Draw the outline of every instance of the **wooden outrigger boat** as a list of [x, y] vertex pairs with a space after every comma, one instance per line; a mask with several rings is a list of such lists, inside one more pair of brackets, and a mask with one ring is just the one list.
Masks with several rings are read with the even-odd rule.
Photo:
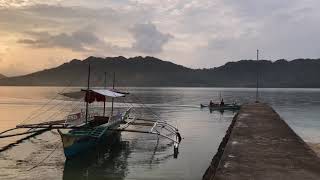
[[[126, 123], [130, 114], [131, 108], [130, 108], [125, 111], [114, 116], [112, 112], [109, 116], [95, 114], [91, 114], [85, 113], [88, 115], [84, 118], [82, 118], [80, 113], [69, 115], [69, 117], [77, 117], [75, 118], [67, 118], [70, 119], [66, 121], [65, 124], [77, 128], [72, 128], [66, 132], [61, 132], [64, 130], [57, 129], [60, 135], [63, 143], [64, 153], [67, 158], [72, 157], [84, 151], [93, 146], [97, 145], [99, 142], [108, 140], [107, 138], [111, 137], [112, 138], [114, 134], [119, 132], [111, 131], [120, 127], [120, 125]], [[124, 97], [126, 95], [110, 90], [103, 89], [95, 90], [91, 89], [86, 91], [86, 103], [90, 103], [92, 99], [105, 101], [106, 97], [116, 98], [120, 97]], [[85, 121], [80, 121], [85, 118]]]
[[211, 100], [210, 103], [208, 105], [200, 104], [200, 108], [207, 108], [211, 111], [209, 112], [216, 111], [224, 112], [225, 110], [230, 111], [236, 111], [240, 109], [240, 105], [236, 104], [235, 102], [231, 104], [228, 104], [224, 103], [223, 99], [221, 95], [221, 92], [219, 92], [219, 102], [221, 103], [213, 103]]
[[[123, 98], [130, 94], [126, 92], [121, 92], [114, 89], [114, 81], [112, 89], [94, 89], [90, 88], [90, 66], [89, 64], [88, 82], [87, 89], [82, 89], [86, 106], [85, 112], [74, 113], [69, 115], [63, 120], [44, 122], [46, 123], [28, 124], [18, 125], [14, 128], [0, 133], [0, 138], [16, 136], [26, 134], [37, 133], [41, 131], [45, 131], [55, 129], [57, 129], [61, 137], [66, 158], [71, 158], [102, 142], [108, 141], [108, 139], [123, 131], [130, 132], [152, 134], [165, 138], [173, 142], [174, 146], [174, 155], [176, 156], [178, 152], [178, 148], [181, 140], [182, 139], [178, 129], [164, 120], [156, 119], [144, 119], [136, 117], [131, 113], [133, 111], [132, 107], [127, 109], [123, 112], [118, 112], [115, 116], [113, 112], [114, 98]], [[96, 101], [104, 103], [103, 115], [96, 113], [90, 113], [89, 108], [89, 104]], [[110, 116], [106, 116], [106, 112], [105, 103], [107, 98], [112, 98], [112, 104]], [[17, 129], [26, 129], [28, 130], [22, 133], [9, 134], [7, 133]], [[144, 131], [131, 128], [128, 127], [139, 126], [149, 127], [149, 129]]]
[[240, 105], [234, 104], [226, 104], [221, 106], [220, 104], [215, 104], [211, 106], [209, 105], [200, 104], [200, 107], [203, 108], [209, 108], [210, 111], [224, 111], [226, 110], [235, 111], [240, 109]]

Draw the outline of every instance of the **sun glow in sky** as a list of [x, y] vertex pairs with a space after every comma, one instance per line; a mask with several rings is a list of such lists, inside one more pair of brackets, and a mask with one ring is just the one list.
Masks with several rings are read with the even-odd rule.
[[320, 0], [246, 0], [242, 1], [234, 0], [105, 0], [0, 0], [0, 73], [11, 76], [23, 74], [56, 66], [75, 58], [81, 59], [91, 56], [124, 56], [128, 57], [140, 55], [145, 56], [153, 56], [189, 67], [200, 68], [204, 67], [208, 68], [221, 65], [228, 61], [234, 61], [242, 59], [253, 59], [257, 48], [261, 49], [263, 59], [270, 59], [319, 58], [320, 54], [318, 44], [320, 39], [319, 32], [320, 26], [318, 22], [320, 14], [317, 9], [320, 5]]

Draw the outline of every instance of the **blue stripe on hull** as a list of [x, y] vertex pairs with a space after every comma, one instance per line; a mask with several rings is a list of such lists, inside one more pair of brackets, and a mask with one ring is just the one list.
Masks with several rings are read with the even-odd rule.
[[[111, 140], [108, 138], [113, 138], [113, 134], [118, 134], [115, 132], [107, 132], [98, 139], [93, 137], [87, 136], [81, 136], [67, 137], [70, 138], [75, 138], [75, 140], [73, 144], [69, 146], [64, 148], [64, 153], [66, 157], [67, 158], [71, 158], [80, 154], [86, 151], [91, 148], [95, 147], [97, 144], [102, 143], [107, 143], [108, 139]], [[61, 135], [64, 136], [69, 136], [67, 135]]]
[[66, 157], [67, 158], [71, 158], [93, 147], [97, 144], [98, 141], [95, 139], [91, 138], [88, 140], [80, 142], [76, 142], [72, 145], [68, 147], [64, 148], [64, 153]]

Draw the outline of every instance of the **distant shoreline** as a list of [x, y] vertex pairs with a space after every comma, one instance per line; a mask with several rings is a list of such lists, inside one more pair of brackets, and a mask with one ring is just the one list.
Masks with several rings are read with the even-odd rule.
[[315, 143], [307, 142], [307, 143], [312, 150], [316, 153], [319, 158], [320, 156], [320, 143]]
[[115, 72], [116, 76], [116, 86], [137, 87], [173, 87], [216, 88], [220, 87], [231, 88], [255, 88], [257, 83], [257, 77], [259, 81], [259, 87], [266, 88], [320, 88], [320, 81], [318, 77], [320, 77], [320, 59], [298, 59], [290, 61], [282, 60], [273, 61], [263, 60], [256, 61], [252, 60], [244, 60], [233, 62], [229, 62], [222, 66], [208, 69], [192, 69], [167, 61], [152, 57], [143, 57], [139, 56], [131, 58], [117, 57], [100, 58], [91, 56], [83, 60], [72, 60], [53, 68], [44, 70], [21, 76], [2, 78], [0, 81], [0, 86], [77, 86], [86, 86], [87, 82], [88, 68], [90, 63], [92, 72], [91, 77], [92, 86], [103, 86], [105, 82], [104, 79], [106, 77], [107, 87], [112, 84], [113, 73]]
[[[256, 87], [223, 87], [205, 86], [119, 86], [115, 88], [137, 88], [135, 89], [144, 88], [165, 88], [163, 89], [169, 88], [173, 89], [184, 88], [197, 88], [201, 89], [201, 88], [205, 89], [209, 89], [213, 88], [218, 89], [249, 89], [256, 90]], [[86, 86], [73, 86], [55, 85], [0, 85], [0, 89], [2, 87], [58, 87], [65, 88], [63, 87], [78, 88], [83, 88]], [[282, 89], [289, 89], [293, 90], [298, 89], [296, 90], [302, 89], [315, 90], [320, 90], [320, 87], [262, 87], [264, 88], [259, 88], [259, 90], [263, 90]], [[102, 86], [93, 86], [93, 88], [102, 88]], [[108, 86], [108, 88], [112, 88], [110, 87]]]

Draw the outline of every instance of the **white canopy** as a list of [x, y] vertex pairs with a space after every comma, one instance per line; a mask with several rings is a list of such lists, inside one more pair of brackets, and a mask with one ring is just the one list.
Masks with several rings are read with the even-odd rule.
[[112, 97], [114, 98], [119, 97], [123, 97], [126, 95], [121, 93], [116, 92], [106, 89], [95, 89], [97, 90], [92, 89], [93, 92], [100, 94], [104, 96]]

